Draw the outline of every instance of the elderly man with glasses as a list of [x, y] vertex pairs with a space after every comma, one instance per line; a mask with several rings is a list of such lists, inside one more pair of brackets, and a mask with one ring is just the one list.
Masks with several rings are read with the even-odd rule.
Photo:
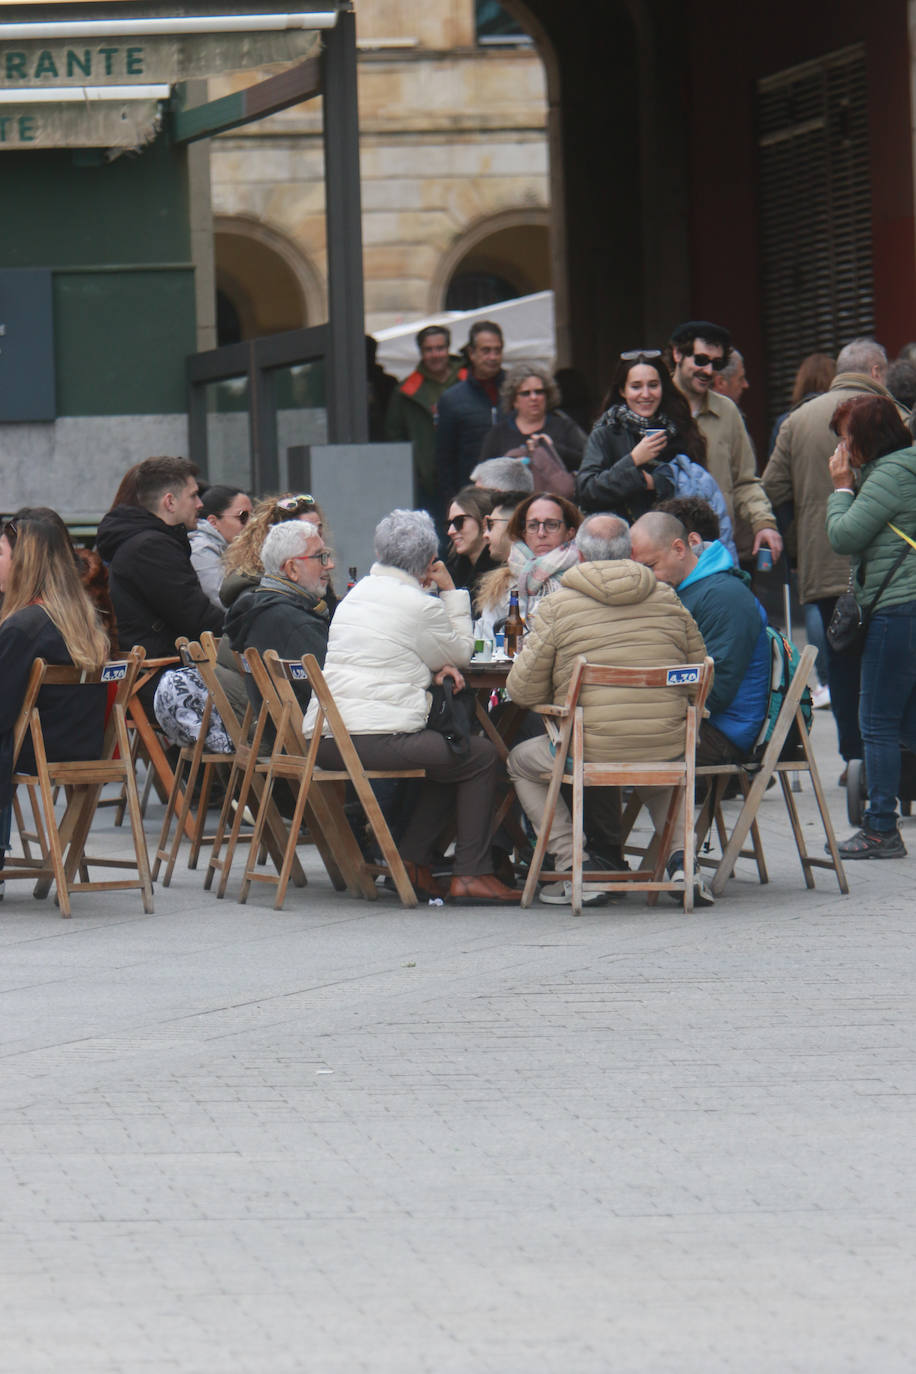
[[[226, 621], [226, 633], [233, 649], [240, 652], [252, 646], [262, 652], [272, 648], [283, 659], [297, 659], [309, 652], [323, 665], [327, 650], [330, 617], [326, 597], [330, 573], [334, 566], [332, 554], [326, 547], [317, 525], [305, 520], [291, 520], [274, 526], [267, 535], [261, 551], [264, 572], [258, 585], [234, 600]], [[304, 709], [308, 703], [310, 690], [308, 683], [296, 682], [293, 686]], [[253, 683], [249, 682], [249, 693], [254, 691]]]

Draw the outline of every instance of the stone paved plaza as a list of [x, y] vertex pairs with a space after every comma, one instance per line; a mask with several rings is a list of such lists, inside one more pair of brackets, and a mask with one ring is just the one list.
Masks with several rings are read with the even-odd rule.
[[[686, 917], [669, 903], [650, 910], [634, 897], [574, 919], [563, 908], [402, 910], [390, 897], [369, 905], [336, 895], [320, 871], [276, 913], [261, 889], [245, 908], [202, 892], [201, 875], [182, 869], [147, 917], [135, 897], [76, 895], [71, 922], [15, 886], [0, 909], [3, 1074], [0, 1080], [0, 1368], [4, 1374], [571, 1374], [888, 1373], [916, 1370], [914, 1296], [914, 863], [850, 865], [851, 896], [842, 899], [829, 872], [807, 893], [775, 790], [761, 808], [772, 882], [761, 889], [745, 864], [717, 906]], [[830, 719], [819, 713], [815, 733], [839, 835], [848, 834]], [[799, 798], [810, 824], [812, 796]]]

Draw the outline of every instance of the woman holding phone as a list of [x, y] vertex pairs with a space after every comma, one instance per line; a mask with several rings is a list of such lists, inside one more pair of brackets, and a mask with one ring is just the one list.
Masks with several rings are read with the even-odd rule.
[[722, 493], [705, 467], [705, 442], [684, 399], [672, 381], [658, 349], [631, 350], [621, 354], [602, 413], [589, 436], [577, 481], [578, 503], [584, 512], [605, 511], [616, 513], [631, 523], [662, 501], [677, 496], [698, 496], [710, 503], [720, 520], [720, 539], [735, 556], [731, 523]]

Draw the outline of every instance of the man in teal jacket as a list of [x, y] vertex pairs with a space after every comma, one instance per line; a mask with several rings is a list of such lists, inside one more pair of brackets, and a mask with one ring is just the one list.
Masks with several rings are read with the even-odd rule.
[[746, 574], [735, 568], [728, 550], [718, 541], [705, 545], [698, 558], [688, 541], [686, 529], [675, 516], [662, 512], [649, 512], [634, 524], [631, 531], [633, 558], [651, 568], [658, 579], [674, 587], [683, 605], [692, 614], [715, 665], [715, 680], [707, 702], [709, 716], [702, 724], [697, 749], [697, 764], [745, 761], [752, 751], [766, 712], [769, 692], [770, 654], [764, 609], [751, 592]]

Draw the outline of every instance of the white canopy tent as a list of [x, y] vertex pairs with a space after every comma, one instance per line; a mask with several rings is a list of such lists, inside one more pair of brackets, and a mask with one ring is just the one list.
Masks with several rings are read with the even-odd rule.
[[491, 320], [499, 324], [505, 337], [504, 365], [510, 366], [518, 362], [540, 362], [553, 369], [556, 354], [554, 324], [554, 297], [551, 289], [472, 311], [460, 312], [443, 312], [374, 332], [378, 344], [377, 361], [388, 372], [402, 380], [416, 367], [418, 359], [415, 337], [419, 330], [430, 324], [446, 324], [451, 332], [451, 352], [456, 353], [467, 340], [470, 327], [477, 320]]

